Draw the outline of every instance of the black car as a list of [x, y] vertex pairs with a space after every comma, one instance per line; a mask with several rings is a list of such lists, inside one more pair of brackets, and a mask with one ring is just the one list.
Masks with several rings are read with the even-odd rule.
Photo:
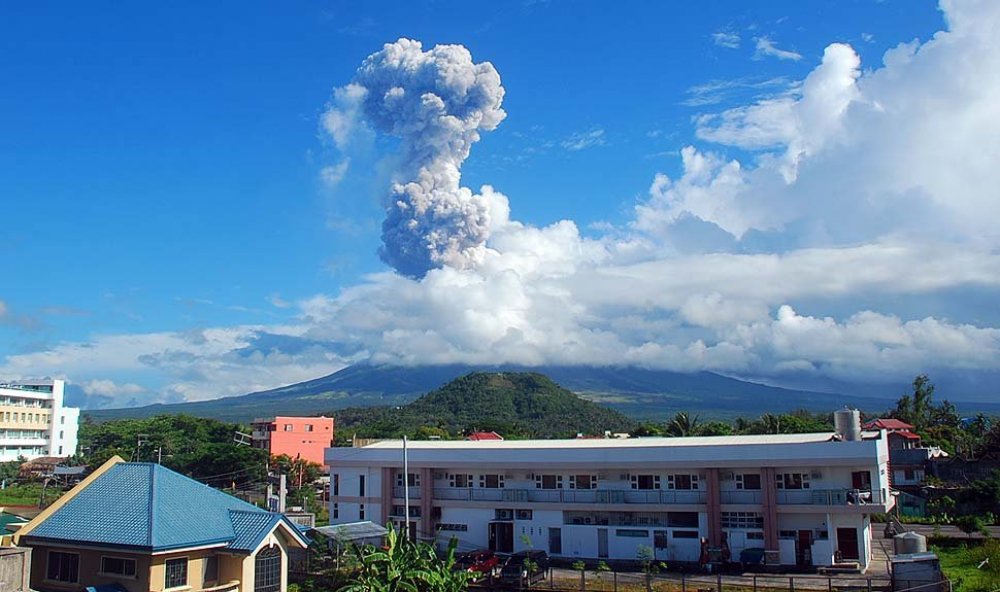
[[549, 558], [546, 552], [541, 550], [525, 550], [512, 554], [500, 570], [500, 584], [521, 587], [535, 582], [544, 580], [549, 567]]

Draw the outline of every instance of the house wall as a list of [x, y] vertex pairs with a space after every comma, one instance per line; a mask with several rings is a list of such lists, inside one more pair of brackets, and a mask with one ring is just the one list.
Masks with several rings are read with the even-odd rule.
[[[317, 417], [291, 417], [279, 416], [274, 419], [266, 433], [267, 447], [272, 455], [277, 456], [284, 454], [292, 458], [300, 457], [311, 462], [324, 465], [324, 450], [333, 444], [335, 430], [333, 418]], [[254, 426], [255, 435], [260, 433], [260, 428], [268, 424], [259, 423]]]
[[[150, 573], [150, 556], [144, 555], [68, 547], [62, 547], [54, 545], [36, 545], [32, 545], [31, 585], [33, 589], [45, 592], [78, 591], [83, 587], [117, 583], [131, 592], [145, 592], [162, 589], [162, 575], [160, 580], [161, 588], [151, 588]], [[79, 554], [80, 558], [79, 563], [79, 583], [65, 583], [49, 581], [46, 579], [49, 551], [56, 551]], [[136, 560], [136, 578], [100, 574], [102, 556], [122, 557]]]
[[[210, 556], [217, 555], [218, 549], [201, 549], [203, 550], [187, 551], [152, 556], [149, 572], [149, 592], [160, 592], [164, 589], [166, 560], [187, 557], [188, 561], [188, 572], [187, 585], [194, 591], [217, 584], [217, 580], [206, 582], [204, 578], [207, 560]], [[223, 580], [223, 583], [230, 580]], [[220, 563], [220, 571], [222, 571]]]

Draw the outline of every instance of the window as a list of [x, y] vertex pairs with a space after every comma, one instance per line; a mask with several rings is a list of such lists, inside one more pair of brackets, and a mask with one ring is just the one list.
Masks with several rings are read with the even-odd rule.
[[671, 527], [690, 527], [697, 528], [699, 523], [698, 512], [668, 512], [667, 517], [667, 525]]
[[760, 531], [747, 531], [746, 534], [746, 540], [764, 540], [764, 533]]
[[365, 495], [365, 475], [360, 475], [359, 478], [359, 497], [364, 497]]
[[339, 485], [340, 483], [339, 474], [331, 474], [331, 492], [333, 496], [339, 496]]
[[759, 474], [736, 474], [736, 489], [741, 490], [761, 490], [761, 478]]
[[622, 537], [645, 538], [649, 536], [649, 530], [633, 529], [616, 529], [616, 536]]
[[333, 503], [332, 506], [331, 514], [331, 518], [335, 520], [340, 518], [339, 517], [339, 504], [337, 503]]
[[[420, 487], [420, 478], [419, 473], [407, 473], [407, 485], [410, 487]], [[396, 483], [397, 487], [403, 487], [403, 473], [400, 472], [396, 474]]]
[[908, 481], [912, 481], [915, 480], [915, 471], [912, 469], [904, 469], [904, 479]]
[[667, 488], [675, 490], [691, 490], [698, 489], [698, 476], [690, 474], [673, 474], [667, 476]]
[[674, 538], [696, 539], [699, 538], [699, 532], [695, 530], [691, 531], [680, 530], [676, 530], [672, 532]]
[[495, 489], [504, 487], [504, 480], [503, 475], [497, 474], [484, 474], [479, 476], [479, 488], [486, 488]]
[[129, 577], [135, 577], [136, 573], [136, 560], [132, 559], [117, 557], [108, 557], [106, 556], [101, 558], [101, 574], [122, 576]]
[[472, 487], [473, 480], [472, 479], [472, 475], [466, 474], [451, 474], [449, 480], [450, 487], [465, 488]]
[[809, 489], [810, 485], [809, 480], [809, 475], [801, 473], [784, 473], [776, 475], [776, 485], [778, 489]]
[[569, 480], [569, 485], [570, 489], [596, 489], [597, 485], [597, 476], [593, 475], [570, 475]]
[[305, 427], [305, 432], [313, 432], [313, 425], [311, 424], [306, 424]]
[[218, 579], [218, 556], [213, 555], [206, 558], [204, 563], [203, 582], [216, 582]]
[[660, 489], [660, 475], [631, 475], [631, 488], [634, 489], [645, 490]]
[[52, 581], [70, 583], [78, 583], [79, 575], [79, 555], [75, 553], [70, 553], [54, 551], [49, 551], [46, 575], [46, 579]]
[[722, 528], [737, 528], [741, 529], [756, 528], [763, 528], [763, 516], [755, 512], [721, 512], [721, 524]]
[[284, 424], [283, 427], [283, 431], [288, 432], [289, 432], [293, 431], [293, 427], [292, 424]]
[[279, 592], [281, 588], [281, 551], [279, 547], [271, 547], [259, 551], [255, 560], [254, 592]]
[[536, 475], [535, 480], [536, 488], [543, 489], [562, 489], [563, 485], [563, 479], [562, 475]]
[[359, 508], [359, 520], [364, 522], [365, 518], [365, 505], [360, 503]]
[[164, 588], [170, 588], [183, 587], [187, 585], [188, 557], [167, 559], [165, 563], [165, 577]]
[[468, 524], [439, 523], [436, 528], [440, 531], [459, 532], [464, 532], [468, 531]]

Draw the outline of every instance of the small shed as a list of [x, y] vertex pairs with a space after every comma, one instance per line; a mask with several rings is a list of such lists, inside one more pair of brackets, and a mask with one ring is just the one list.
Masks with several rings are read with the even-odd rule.
[[898, 591], [918, 588], [923, 592], [946, 592], [949, 588], [948, 583], [941, 570], [939, 560], [936, 554], [931, 552], [922, 552], [897, 555], [891, 559], [893, 590]]
[[330, 550], [339, 552], [349, 545], [353, 544], [362, 545], [367, 544], [382, 545], [388, 532], [386, 528], [370, 521], [358, 522], [312, 528], [310, 532], [318, 533], [328, 538]]

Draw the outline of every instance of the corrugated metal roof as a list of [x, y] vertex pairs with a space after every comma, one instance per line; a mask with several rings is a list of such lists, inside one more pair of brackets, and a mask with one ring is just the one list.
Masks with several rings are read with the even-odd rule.
[[[101, 545], [133, 547], [155, 551], [218, 543], [229, 544], [238, 541], [242, 544], [255, 536], [261, 523], [270, 522], [272, 526], [280, 517], [156, 464], [148, 463], [121, 463], [112, 467], [87, 486], [27, 535], [28, 539], [53, 539]], [[239, 518], [239, 533], [233, 518], [236, 514]]]
[[332, 525], [314, 528], [312, 530], [341, 543], [346, 543], [379, 538], [386, 536], [388, 532], [386, 528], [370, 521]]
[[228, 547], [234, 550], [252, 552], [281, 519], [281, 515], [268, 512], [252, 512], [233, 510], [229, 513], [235, 537]]

